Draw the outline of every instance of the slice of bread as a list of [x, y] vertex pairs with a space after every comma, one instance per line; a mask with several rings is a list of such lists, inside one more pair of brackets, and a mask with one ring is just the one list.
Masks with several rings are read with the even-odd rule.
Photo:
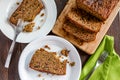
[[49, 52], [41, 48], [40, 49], [36, 51], [31, 60], [29, 65], [30, 67], [31, 68], [38, 71], [45, 72], [53, 74], [61, 75], [65, 75], [66, 73], [66, 68], [67, 60], [64, 60], [62, 63], [59, 58], [59, 57], [56, 56], [56, 52]]
[[94, 41], [96, 39], [96, 35], [97, 33], [90, 32], [85, 30], [81, 28], [76, 27], [75, 25], [67, 21], [67, 22], [64, 23], [63, 29], [70, 34], [78, 38], [82, 41], [91, 42], [89, 41]]
[[83, 45], [83, 41], [76, 37], [76, 36], [70, 34], [72, 33], [66, 32], [66, 29], [65, 31], [63, 27], [62, 29], [62, 33], [63, 32], [61, 37], [62, 37], [71, 42], [71, 43], [76, 42], [76, 45]]
[[102, 21], [101, 21], [95, 17], [80, 9], [74, 8], [67, 14], [66, 18], [67, 17], [68, 18], [70, 22], [74, 24], [78, 27], [80, 27], [89, 31], [96, 32], [98, 32], [100, 30], [102, 23]]
[[30, 22], [33, 21], [37, 14], [41, 13], [40, 12], [43, 8], [44, 7], [42, 1], [38, 0], [23, 0], [19, 7], [17, 8], [15, 12], [11, 15], [10, 20], [11, 23], [15, 25], [17, 25], [18, 19], [22, 19], [22, 20]]
[[80, 8], [90, 13], [94, 16], [95, 16], [100, 19], [100, 20], [105, 21], [111, 13], [114, 8], [120, 0], [76, 0], [76, 5], [77, 3], [78, 8]]

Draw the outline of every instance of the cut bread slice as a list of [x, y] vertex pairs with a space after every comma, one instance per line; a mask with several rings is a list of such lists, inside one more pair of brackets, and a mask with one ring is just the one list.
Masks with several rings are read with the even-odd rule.
[[87, 31], [81, 28], [76, 27], [75, 25], [69, 22], [65, 22], [63, 28], [65, 31], [74, 36], [78, 38], [82, 41], [87, 41], [85, 42], [94, 41], [96, 39], [96, 35], [97, 33]]
[[15, 12], [11, 15], [10, 20], [11, 23], [17, 25], [18, 19], [22, 19], [22, 20], [30, 22], [33, 21], [37, 14], [40, 13], [40, 12], [43, 8], [44, 7], [42, 1], [38, 0], [23, 0], [19, 7], [17, 8]]
[[102, 23], [103, 22], [99, 20], [95, 17], [80, 9], [73, 8], [67, 15], [66, 18], [67, 16], [67, 20], [68, 18], [70, 22], [74, 24], [78, 27], [80, 27], [87, 30], [94, 32], [98, 32], [100, 30]]
[[59, 57], [56, 56], [56, 52], [49, 52], [41, 48], [37, 50], [33, 56], [29, 65], [30, 67], [31, 68], [38, 71], [45, 72], [53, 74], [61, 75], [65, 75], [66, 73], [66, 68], [67, 60], [64, 60], [62, 63], [59, 58]]
[[77, 43], [75, 44], [82, 45], [83, 45], [83, 41], [76, 37], [76, 36], [70, 34], [72, 33], [67, 32], [65, 32], [67, 31], [63, 29], [65, 28], [62, 28], [63, 32], [64, 32], [62, 37], [71, 42], [72, 44], [73, 42], [73, 41]]

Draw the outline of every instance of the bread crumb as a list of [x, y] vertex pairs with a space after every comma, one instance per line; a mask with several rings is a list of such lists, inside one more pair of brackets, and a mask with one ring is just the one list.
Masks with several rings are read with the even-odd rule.
[[53, 77], [55, 74], [52, 74]]
[[30, 23], [26, 25], [25, 24], [23, 31], [24, 32], [32, 32], [33, 30], [34, 25], [35, 27], [35, 23]]
[[71, 63], [68, 61], [67, 59], [67, 63]]
[[44, 48], [46, 48], [50, 50], [50, 47], [47, 45], [45, 45]]
[[41, 77], [43, 75], [39, 74], [38, 73], [38, 77]]
[[41, 29], [40, 28], [40, 26], [38, 26], [37, 30]]
[[61, 56], [60, 54], [59, 58], [63, 57]]
[[62, 59], [65, 59], [63, 58], [65, 57], [61, 56]]
[[41, 22], [45, 21], [43, 20], [42, 18]]
[[41, 17], [44, 16], [44, 12], [43, 14], [42, 12]]
[[67, 57], [68, 57], [69, 51], [67, 49], [63, 49], [61, 52], [61, 54]]
[[17, 2], [15, 3], [18, 5], [21, 3]]
[[72, 67], [75, 66], [75, 62], [71, 62], [68, 64]]

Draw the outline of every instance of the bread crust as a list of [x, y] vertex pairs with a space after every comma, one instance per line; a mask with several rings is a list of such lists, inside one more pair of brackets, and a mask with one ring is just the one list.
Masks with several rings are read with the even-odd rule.
[[95, 16], [101, 20], [104, 21], [106, 20], [112, 11], [119, 1], [120, 0], [76, 0], [76, 5], [77, 3], [78, 8], [82, 9], [90, 13], [94, 16]]

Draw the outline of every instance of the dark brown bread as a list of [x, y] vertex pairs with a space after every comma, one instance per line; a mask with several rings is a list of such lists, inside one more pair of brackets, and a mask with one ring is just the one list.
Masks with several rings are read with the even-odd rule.
[[23, 0], [19, 7], [17, 8], [15, 12], [11, 15], [10, 20], [10, 22], [16, 25], [17, 25], [18, 18], [19, 19], [23, 19], [24, 21], [28, 21], [29, 22], [33, 21], [36, 16], [43, 8], [44, 7], [41, 1], [39, 0]]
[[82, 41], [86, 41], [87, 42], [92, 41], [96, 39], [96, 34], [98, 33], [89, 32], [81, 28], [76, 27], [75, 25], [69, 22], [65, 22], [63, 28], [65, 31], [74, 36], [78, 38]]
[[77, 3], [78, 8], [80, 8], [90, 13], [100, 19], [100, 20], [105, 21], [108, 17], [113, 9], [114, 9], [115, 5], [118, 5], [116, 4], [120, 1], [118, 0], [76, 0], [76, 5]]
[[56, 57], [56, 52], [49, 52], [41, 48], [42, 49], [37, 50], [33, 56], [29, 65], [30, 67], [31, 68], [38, 71], [45, 72], [53, 74], [61, 75], [65, 75], [66, 73], [66, 66], [67, 62], [65, 59], [62, 63], [58, 57]]
[[63, 37], [72, 43], [73, 43], [73, 41], [77, 43], [75, 44], [82, 45], [83, 45], [83, 41], [82, 41], [78, 38], [73, 35], [71, 35], [71, 34], [67, 32], [62, 28], [64, 32]]
[[95, 17], [89, 14], [83, 10], [74, 8], [67, 14], [67, 18], [71, 21], [70, 22], [74, 24], [78, 27], [80, 27], [93, 32], [98, 32], [100, 30], [102, 23], [103, 22], [99, 20]]
[[70, 50], [67, 50], [66, 48], [61, 50], [61, 54], [67, 57], [68, 57], [69, 51]]

